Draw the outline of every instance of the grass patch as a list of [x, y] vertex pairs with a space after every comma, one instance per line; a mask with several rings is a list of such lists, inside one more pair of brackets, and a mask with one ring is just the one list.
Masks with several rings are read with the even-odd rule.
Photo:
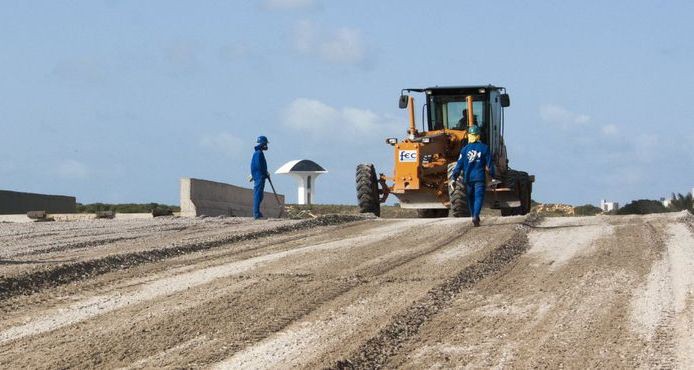
[[172, 212], [180, 212], [180, 207], [176, 206], [153, 203], [138, 204], [136, 203], [114, 204], [100, 203], [85, 204], [77, 203], [77, 208], [76, 206], [77, 213], [94, 213], [106, 211], [112, 211], [116, 213], [151, 213], [155, 211], [159, 213]]

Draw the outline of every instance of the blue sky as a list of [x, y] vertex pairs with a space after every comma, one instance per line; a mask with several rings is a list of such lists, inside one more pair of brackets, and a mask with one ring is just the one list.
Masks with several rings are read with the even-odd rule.
[[[9, 1], [0, 3], [0, 189], [76, 195], [80, 202], [151, 202], [178, 204], [178, 178], [187, 176], [245, 185], [255, 137], [262, 133], [270, 138], [269, 167], [274, 170], [290, 159], [313, 159], [331, 172], [317, 180], [317, 203], [354, 203], [353, 170], [359, 162], [374, 162], [380, 171], [391, 172], [392, 147], [384, 144], [384, 137], [405, 136], [407, 114], [396, 107], [400, 88], [489, 83], [506, 86], [513, 102], [506, 112], [506, 137], [512, 166], [537, 175], [533, 198], [543, 202], [598, 203], [601, 197], [622, 202], [642, 198], [658, 198], [674, 191], [683, 193], [694, 187], [694, 28], [691, 21], [694, 3], [683, 1], [560, 1], [376, 1], [278, 0], [189, 2], [183, 1]], [[295, 182], [275, 175], [275, 183], [291, 202], [296, 200]]]

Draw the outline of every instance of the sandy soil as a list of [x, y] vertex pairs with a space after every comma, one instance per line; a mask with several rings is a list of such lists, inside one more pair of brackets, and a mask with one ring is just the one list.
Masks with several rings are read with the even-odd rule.
[[249, 368], [422, 368], [479, 367], [606, 368], [663, 367], [686, 368], [694, 361], [694, 232], [692, 218], [683, 214], [648, 216], [528, 219], [523, 217], [485, 218], [483, 227], [473, 229], [467, 219], [366, 219], [350, 216], [304, 221], [253, 221], [242, 219], [95, 221], [68, 223], [0, 225], [0, 368]]

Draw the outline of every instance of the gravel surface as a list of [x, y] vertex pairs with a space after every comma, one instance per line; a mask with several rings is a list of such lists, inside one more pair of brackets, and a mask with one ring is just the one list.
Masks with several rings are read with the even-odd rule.
[[449, 368], [453, 367], [570, 368], [687, 368], [694, 360], [694, 228], [691, 215], [682, 214], [554, 218], [486, 217], [481, 228], [472, 228], [468, 219], [376, 219], [357, 216], [327, 216], [311, 220], [190, 219], [168, 218], [123, 221], [101, 220], [59, 223], [0, 224], [0, 368], [249, 368]]

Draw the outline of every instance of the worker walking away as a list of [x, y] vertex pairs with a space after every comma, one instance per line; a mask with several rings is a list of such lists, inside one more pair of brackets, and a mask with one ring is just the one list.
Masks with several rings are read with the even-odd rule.
[[269, 142], [266, 136], [259, 136], [257, 139], [257, 144], [254, 149], [255, 149], [251, 163], [251, 174], [254, 185], [253, 214], [255, 219], [261, 219], [263, 216], [260, 210], [260, 206], [263, 199], [265, 183], [265, 181], [269, 176], [267, 169], [267, 163], [263, 151], [268, 150], [268, 144]]
[[480, 130], [478, 126], [473, 125], [468, 128], [467, 138], [469, 143], [461, 149], [460, 156], [452, 173], [451, 178], [455, 184], [462, 171], [468, 207], [469, 207], [473, 223], [476, 228], [480, 223], [480, 215], [483, 204], [486, 186], [486, 171], [488, 171], [490, 176], [494, 176], [494, 168], [492, 164], [492, 160], [488, 146], [480, 141]]

